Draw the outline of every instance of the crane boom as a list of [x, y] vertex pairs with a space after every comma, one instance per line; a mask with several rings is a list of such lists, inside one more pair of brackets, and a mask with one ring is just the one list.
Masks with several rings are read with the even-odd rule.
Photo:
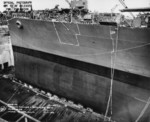
[[128, 8], [124, 2], [123, 0], [119, 0], [121, 4], [122, 4], [124, 8]]
[[[123, 6], [123, 7], [127, 9], [128, 8], [125, 3], [124, 0], [119, 0], [119, 1]], [[135, 18], [135, 15], [134, 17], [133, 13], [129, 12], [132, 17]]]
[[70, 4], [69, 0], [65, 0], [69, 5], [71, 8], [71, 2]]
[[117, 4], [111, 9], [111, 13], [113, 13], [118, 6], [118, 4]]

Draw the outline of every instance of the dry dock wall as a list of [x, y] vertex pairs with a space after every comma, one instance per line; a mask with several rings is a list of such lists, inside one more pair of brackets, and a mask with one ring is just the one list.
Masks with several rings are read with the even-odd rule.
[[[147, 102], [150, 92], [150, 59], [149, 55], [150, 50], [149, 45], [149, 29], [141, 29], [119, 28], [117, 32], [114, 27], [95, 25], [68, 24], [64, 23], [55, 23], [42, 21], [28, 20], [21, 20], [24, 29], [18, 29], [16, 25], [16, 19], [10, 20], [10, 32], [13, 45], [14, 54], [15, 58], [16, 74], [17, 77], [22, 80], [59, 95], [93, 108], [101, 113], [105, 114], [107, 104], [109, 96], [112, 69], [115, 68], [114, 77], [112, 102], [113, 118], [115, 121], [130, 122], [135, 121], [139, 116], [144, 107], [149, 102]], [[149, 111], [146, 111], [141, 119], [148, 120], [149, 118]], [[115, 53], [112, 51], [118, 51]]]
[[1, 71], [8, 68], [8, 67], [13, 66], [14, 66], [14, 60], [13, 56], [12, 47], [10, 40], [10, 38], [8, 34], [8, 26], [4, 25], [2, 26], [0, 26], [0, 71]]

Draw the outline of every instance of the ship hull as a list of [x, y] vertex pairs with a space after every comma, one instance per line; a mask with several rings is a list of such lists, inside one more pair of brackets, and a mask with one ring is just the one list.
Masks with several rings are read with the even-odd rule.
[[[148, 54], [149, 50], [148, 40], [149, 36], [148, 34], [149, 30], [146, 30], [146, 34], [143, 35], [136, 30], [131, 30], [127, 28], [119, 28], [116, 33], [115, 27], [87, 25], [80, 25], [48, 22], [32, 20], [20, 20], [23, 26], [23, 29], [18, 29], [15, 23], [18, 19], [14, 19], [10, 21], [10, 32], [13, 46], [15, 61], [16, 73], [16, 77], [23, 81], [27, 82], [40, 88], [49, 91], [62, 97], [65, 97], [83, 105], [91, 108], [105, 115], [108, 104], [108, 100], [110, 96], [111, 84], [112, 82], [112, 102], [108, 110], [108, 116], [110, 116], [112, 111], [112, 119], [119, 122], [131, 122], [139, 119], [142, 121], [149, 120], [149, 106], [148, 102], [150, 91], [149, 63], [149, 58]], [[139, 33], [138, 37], [140, 41], [136, 42], [135, 37], [126, 37], [128, 32], [124, 31], [127, 30], [131, 32], [131, 34]], [[146, 105], [147, 105], [143, 115], [139, 118], [143, 110]], [[111, 33], [115, 33], [114, 35], [110, 35]], [[138, 66], [140, 70], [136, 70]], [[138, 62], [137, 59], [141, 59]], [[144, 36], [142, 41], [142, 36]]]

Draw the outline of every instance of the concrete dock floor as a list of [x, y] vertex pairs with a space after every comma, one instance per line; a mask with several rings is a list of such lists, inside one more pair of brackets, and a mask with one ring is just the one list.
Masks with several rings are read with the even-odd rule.
[[51, 95], [50, 93], [45, 93], [44, 91], [40, 91], [33, 87], [26, 84], [20, 83], [18, 81], [14, 80], [9, 80], [11, 79], [1, 77], [0, 80], [0, 117], [2, 121], [11, 122], [31, 122], [60, 122], [103, 122], [104, 117], [101, 115], [87, 110], [74, 104], [71, 105], [70, 103], [63, 100], [58, 99], [55, 95]]

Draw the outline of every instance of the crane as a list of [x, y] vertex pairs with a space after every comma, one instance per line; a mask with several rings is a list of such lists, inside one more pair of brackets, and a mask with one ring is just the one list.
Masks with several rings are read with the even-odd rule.
[[114, 21], [113, 14], [115, 10], [118, 6], [118, 4], [116, 4], [111, 10], [111, 17], [112, 21]]
[[[123, 7], [127, 9], [128, 8], [125, 3], [124, 0], [119, 0], [119, 1], [123, 6]], [[134, 18], [136, 17], [130, 12], [130, 15]]]
[[113, 13], [118, 6], [118, 4], [117, 4], [111, 9], [111, 13]]
[[69, 5], [70, 9], [71, 7], [71, 2], [69, 0], [65, 0]]

